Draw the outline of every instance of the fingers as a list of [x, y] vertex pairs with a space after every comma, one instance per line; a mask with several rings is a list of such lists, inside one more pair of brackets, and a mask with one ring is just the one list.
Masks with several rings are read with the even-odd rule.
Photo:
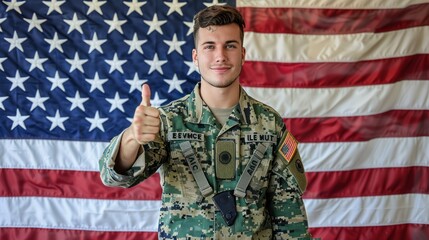
[[158, 109], [151, 107], [150, 100], [151, 95], [151, 91], [149, 85], [145, 84], [142, 87], [142, 100], [139, 106], [136, 108], [132, 124], [132, 129], [134, 138], [138, 143], [143, 144], [155, 140], [157, 135], [159, 134], [160, 126], [160, 113]]
[[146, 126], [144, 127], [134, 126], [133, 132], [134, 134], [134, 138], [138, 143], [143, 144], [156, 140], [156, 136], [158, 135], [159, 129], [158, 127]]
[[151, 92], [150, 88], [148, 84], [144, 84], [142, 87], [142, 100], [141, 105], [146, 106], [151, 106], [150, 102]]
[[133, 122], [135, 124], [143, 126], [159, 126], [160, 124], [159, 114], [159, 110], [155, 108], [146, 107], [142, 106], [139, 106], [136, 111], [134, 115]]
[[[143, 114], [139, 114], [136, 110], [136, 113], [133, 120], [132, 127], [133, 134], [135, 139], [138, 143], [143, 144], [155, 140], [157, 135], [159, 134], [160, 128], [160, 121], [159, 117], [154, 117]], [[148, 107], [143, 107], [147, 110], [152, 110]], [[142, 107], [144, 106], [139, 106]], [[153, 109], [156, 110], [158, 109]]]

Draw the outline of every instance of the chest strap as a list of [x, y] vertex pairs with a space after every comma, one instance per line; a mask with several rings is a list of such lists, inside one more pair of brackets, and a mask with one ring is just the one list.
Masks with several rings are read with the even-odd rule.
[[246, 166], [238, 182], [234, 191], [234, 195], [238, 197], [245, 197], [246, 193], [246, 190], [249, 185], [251, 180], [263, 157], [268, 147], [268, 143], [260, 143], [256, 148], [249, 162]]
[[[187, 161], [196, 182], [202, 195], [206, 197], [213, 193], [213, 189], [208, 182], [206, 177], [202, 169], [201, 165], [196, 156], [189, 141], [186, 141], [179, 144], [183, 154]], [[245, 197], [247, 188], [266, 151], [268, 147], [268, 143], [260, 143], [256, 148], [249, 162], [246, 166], [238, 182], [234, 191], [234, 195], [238, 197]]]
[[206, 197], [213, 193], [213, 189], [212, 188], [208, 182], [206, 177], [203, 171], [200, 163], [195, 154], [189, 141], [185, 141], [179, 144], [183, 154], [187, 161], [193, 175], [198, 186], [200, 191], [204, 197]]

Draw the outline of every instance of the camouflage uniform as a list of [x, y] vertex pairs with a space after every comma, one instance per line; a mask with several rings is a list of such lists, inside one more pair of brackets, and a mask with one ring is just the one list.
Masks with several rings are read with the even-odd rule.
[[[163, 190], [159, 226], [159, 239], [310, 239], [307, 223], [307, 217], [301, 196], [306, 186], [306, 180], [298, 151], [290, 152], [287, 147], [296, 147], [296, 141], [286, 129], [281, 117], [271, 108], [253, 99], [241, 88], [239, 103], [234, 109], [224, 127], [218, 123], [206, 104], [200, 98], [198, 84], [191, 94], [160, 108], [162, 122], [159, 140], [143, 145], [136, 161], [126, 175], [120, 175], [113, 170], [114, 162], [119, 146], [121, 135], [113, 138], [100, 160], [100, 170], [103, 183], [109, 186], [131, 187], [146, 179], [159, 169]], [[246, 197], [236, 197], [237, 218], [232, 226], [227, 226], [211, 197], [215, 194], [227, 190], [234, 190], [241, 175], [249, 161], [257, 145], [266, 142], [268, 147], [247, 188]], [[234, 141], [236, 154], [232, 179], [219, 179], [216, 174], [216, 144], [220, 141]], [[215, 192], [207, 197], [203, 197], [179, 145], [188, 139], [192, 147], [209, 183]], [[291, 145], [283, 144], [286, 139], [292, 140]], [[175, 138], [172, 133], [176, 133]], [[182, 133], [192, 133], [187, 135]]]

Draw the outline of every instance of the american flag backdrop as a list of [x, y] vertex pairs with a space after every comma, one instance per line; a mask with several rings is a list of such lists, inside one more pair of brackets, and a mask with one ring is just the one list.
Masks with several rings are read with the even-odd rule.
[[[131, 189], [108, 188], [102, 185], [98, 171], [98, 160], [109, 140], [129, 125], [135, 108], [141, 99], [140, 85], [147, 82], [152, 88], [151, 105], [160, 106], [189, 93], [200, 78], [192, 62], [192, 17], [198, 11], [219, 1], [151, 0], [6, 0], [0, 2], [0, 239], [156, 239], [161, 192], [158, 175]], [[237, 6], [246, 20], [245, 36], [246, 59], [240, 81], [249, 94], [278, 110], [290, 130], [300, 143], [299, 147], [307, 173], [309, 185], [304, 196], [312, 235], [323, 239], [429, 239], [429, 0], [295, 0], [238, 0], [226, 2]]]

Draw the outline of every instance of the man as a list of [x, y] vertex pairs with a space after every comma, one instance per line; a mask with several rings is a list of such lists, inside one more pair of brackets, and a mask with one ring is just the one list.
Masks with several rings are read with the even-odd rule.
[[110, 186], [131, 187], [144, 180], [159, 170], [163, 190], [159, 226], [159, 239], [309, 239], [306, 211], [301, 197], [306, 187], [306, 180], [297, 147], [297, 142], [286, 128], [279, 114], [270, 107], [251, 98], [241, 87], [238, 80], [245, 58], [245, 49], [243, 48], [244, 22], [240, 14], [236, 9], [226, 6], [212, 6], [201, 11], [194, 18], [194, 36], [195, 48], [192, 53], [193, 61], [201, 75], [201, 81], [189, 95], [158, 109], [150, 107], [150, 89], [148, 85], [142, 85], [142, 104], [136, 108], [131, 126], [118, 136], [113, 138], [100, 160], [101, 176], [103, 183]]

